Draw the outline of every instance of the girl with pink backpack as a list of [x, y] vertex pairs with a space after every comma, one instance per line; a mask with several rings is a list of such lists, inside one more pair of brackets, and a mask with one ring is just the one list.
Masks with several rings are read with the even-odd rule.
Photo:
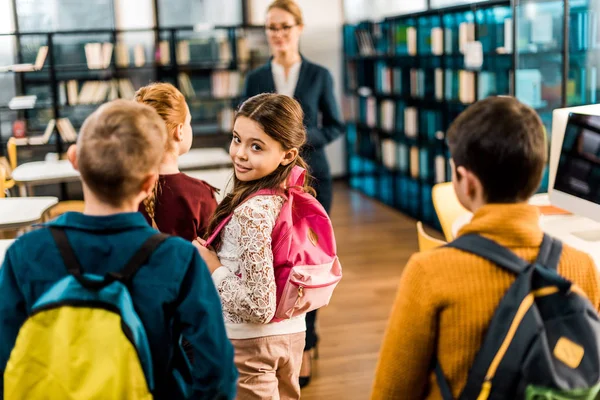
[[235, 362], [239, 371], [238, 399], [262, 399], [267, 398], [296, 399], [300, 398], [299, 377], [305, 340], [305, 313], [328, 304], [333, 291], [341, 277], [341, 268], [336, 253], [336, 246], [331, 222], [306, 181], [306, 165], [298, 152], [306, 140], [306, 131], [303, 125], [303, 112], [298, 102], [290, 97], [276, 94], [260, 94], [249, 99], [241, 105], [236, 115], [230, 151], [235, 170], [233, 191], [220, 203], [208, 228], [208, 240], [197, 239], [195, 243], [210, 271], [221, 298], [228, 336], [235, 349]]

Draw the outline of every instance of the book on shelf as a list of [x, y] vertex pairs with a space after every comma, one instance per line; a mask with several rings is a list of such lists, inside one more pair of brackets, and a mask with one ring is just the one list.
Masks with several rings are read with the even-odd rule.
[[440, 68], [436, 68], [434, 71], [434, 77], [435, 99], [441, 102], [444, 98], [444, 70]]
[[48, 46], [41, 46], [38, 50], [35, 62], [33, 63], [14, 64], [6, 66], [0, 66], [0, 72], [7, 72], [11, 71], [16, 72], [25, 72], [38, 71], [42, 69], [45, 63], [47, 57], [48, 51]]
[[535, 108], [543, 107], [545, 105], [542, 99], [542, 75], [539, 69], [516, 69], [516, 97], [529, 106]]
[[431, 29], [431, 51], [433, 55], [444, 55], [444, 44], [443, 29], [440, 27], [435, 27]]
[[405, 174], [408, 173], [409, 167], [409, 159], [408, 148], [405, 144], [401, 143], [398, 147], [398, 167], [399, 171]]
[[466, 44], [475, 40], [475, 24], [472, 22], [463, 22], [459, 24], [459, 52], [464, 54], [466, 50]]
[[87, 65], [88, 69], [104, 69], [109, 67], [111, 62], [113, 49], [113, 44], [109, 42], [103, 43], [86, 43], [84, 47]]
[[344, 121], [353, 122], [357, 121], [357, 115], [356, 111], [358, 106], [358, 101], [357, 97], [353, 95], [343, 94], [341, 101], [341, 105]]
[[239, 95], [240, 91], [241, 77], [239, 71], [215, 71], [212, 75], [212, 96], [216, 98], [222, 98], [235, 97]]
[[496, 80], [496, 73], [487, 71], [481, 71], [478, 76], [478, 94], [477, 99], [481, 100], [486, 98], [497, 93]]
[[56, 123], [56, 119], [50, 119], [43, 134], [44, 135], [33, 136], [29, 137], [15, 138], [15, 143], [18, 145], [40, 145], [48, 143], [53, 132]]
[[231, 108], [227, 107], [219, 111], [218, 115], [219, 129], [222, 132], [227, 133], [232, 131], [233, 127], [233, 123], [235, 115], [235, 111]]
[[146, 62], [145, 51], [144, 47], [142, 44], [138, 44], [134, 46], [134, 65], [137, 67], [141, 67], [145, 66]]
[[238, 62], [242, 63], [246, 63], [250, 61], [250, 48], [248, 43], [248, 39], [246, 37], [242, 36], [243, 37], [238, 37], [236, 41]]
[[550, 13], [539, 12], [541, 13], [537, 13], [534, 19], [529, 20], [531, 25], [531, 36], [530, 40], [532, 43], [543, 44], [553, 43], [555, 39], [554, 40], [553, 33], [553, 15]]
[[391, 139], [384, 139], [381, 142], [382, 151], [381, 149], [382, 157], [382, 162], [385, 167], [391, 170], [395, 170], [397, 167], [397, 156], [396, 158], [397, 150], [397, 146], [395, 141]]
[[444, 53], [447, 54], [453, 54], [453, 32], [451, 28], [445, 28], [443, 33], [444, 47]]
[[413, 179], [418, 179], [419, 177], [419, 153], [420, 155], [419, 148], [416, 146], [412, 146], [410, 149], [410, 174]]
[[37, 95], [27, 95], [25, 96], [15, 96], [10, 100], [8, 105], [9, 109], [13, 110], [30, 109], [34, 107], [37, 100]]
[[178, 84], [179, 88], [186, 98], [194, 98], [197, 96], [196, 95], [195, 91], [188, 74], [186, 73], [179, 73], [178, 76]]
[[376, 111], [376, 98], [371, 96], [366, 98], [366, 125], [371, 128], [375, 128], [377, 124]]
[[435, 182], [438, 183], [442, 183], [446, 181], [446, 162], [445, 158], [441, 155], [437, 155], [435, 158]]
[[169, 41], [167, 40], [161, 40], [159, 43], [159, 56], [157, 61], [159, 61], [160, 65], [165, 66], [170, 64], [170, 50]]
[[117, 67], [126, 68], [130, 66], [129, 47], [123, 42], [116, 43], [115, 54], [115, 59]]
[[429, 152], [427, 148], [420, 148], [419, 153], [419, 177], [423, 179], [429, 179], [430, 177], [429, 162]]
[[418, 128], [418, 110], [414, 107], [407, 107], [404, 111], [404, 117], [405, 135], [408, 137], [416, 138], [418, 135], [419, 126]]
[[465, 104], [470, 104], [476, 102], [475, 93], [475, 73], [471, 71], [461, 70], [459, 73], [459, 101]]
[[190, 63], [190, 52], [189, 41], [187, 40], [182, 40], [177, 43], [176, 53], [177, 57], [177, 63], [180, 65], [186, 65]]
[[59, 133], [64, 142], [77, 142], [77, 133], [73, 126], [68, 118], [59, 118], [56, 123], [56, 126]]
[[380, 111], [380, 115], [381, 129], [387, 132], [394, 132], [395, 110], [395, 102], [391, 100], [385, 100], [381, 102]]
[[407, 36], [407, 44], [408, 54], [411, 55], [417, 55], [417, 31], [415, 27], [408, 27], [406, 32]]
[[219, 41], [219, 60], [224, 63], [230, 63], [232, 60], [232, 55], [230, 41], [226, 39]]
[[66, 82], [66, 89], [67, 103], [70, 105], [74, 105], [78, 104], [78, 82], [75, 80], [70, 80]]
[[124, 99], [128, 99], [130, 100], [134, 98], [135, 94], [135, 90], [133, 85], [130, 79], [124, 79], [126, 78], [122, 79], [119, 79], [118, 82], [120, 97]]

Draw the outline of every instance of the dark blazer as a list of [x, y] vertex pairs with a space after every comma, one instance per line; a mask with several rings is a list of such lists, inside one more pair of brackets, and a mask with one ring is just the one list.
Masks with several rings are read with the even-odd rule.
[[[311, 174], [315, 181], [313, 186], [317, 192], [317, 198], [328, 212], [331, 205], [332, 195], [332, 180], [329, 165], [325, 154], [324, 147], [338, 137], [343, 131], [344, 127], [334, 95], [333, 86], [333, 79], [329, 71], [325, 67], [312, 63], [302, 56], [302, 62], [296, 87], [294, 97], [302, 106], [304, 113], [304, 121], [307, 131], [307, 143], [300, 152], [309, 165]], [[247, 76], [243, 93], [244, 100], [257, 94], [276, 91], [271, 65], [271, 61], [252, 71]], [[323, 117], [319, 121], [319, 113]]]

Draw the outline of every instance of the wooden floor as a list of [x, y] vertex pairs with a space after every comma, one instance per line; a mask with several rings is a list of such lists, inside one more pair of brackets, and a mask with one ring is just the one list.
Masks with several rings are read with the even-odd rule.
[[302, 399], [343, 399], [348, 400], [369, 398], [381, 342], [402, 269], [411, 254], [417, 250], [415, 220], [347, 188], [346, 184], [336, 184], [332, 214], [339, 255], [343, 268], [343, 278], [336, 290], [329, 306], [319, 311], [318, 323], [320, 359], [313, 363], [313, 380], [302, 392]]

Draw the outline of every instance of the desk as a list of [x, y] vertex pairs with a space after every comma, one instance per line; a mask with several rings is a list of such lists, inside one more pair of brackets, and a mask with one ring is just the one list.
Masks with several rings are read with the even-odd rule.
[[[600, 223], [581, 216], [573, 215], [542, 215], [540, 218], [540, 226], [544, 232], [558, 239], [574, 248], [587, 253], [592, 257], [598, 269], [600, 269], [600, 242], [594, 241], [587, 241], [573, 234], [574, 231], [600, 230]], [[457, 233], [462, 227], [470, 222], [472, 215], [470, 212], [459, 216], [453, 224], [452, 228], [453, 236], [456, 237]], [[550, 205], [547, 194], [540, 194], [532, 197], [529, 203], [533, 205]]]
[[184, 172], [188, 175], [194, 178], [206, 181], [207, 183], [220, 190], [220, 191], [216, 196], [217, 201], [220, 202], [228, 191], [230, 187], [233, 183], [232, 176], [233, 178], [233, 168], [220, 168], [222, 169], [201, 170]]
[[26, 196], [28, 192], [31, 196], [33, 186], [40, 185], [58, 183], [77, 182], [80, 178], [79, 172], [74, 169], [68, 160], [58, 160], [54, 161], [44, 161], [27, 163], [20, 165], [12, 171], [12, 176], [16, 184], [20, 185], [20, 196]]
[[204, 149], [198, 148], [196, 149], [192, 149], [187, 153], [180, 156], [178, 160], [178, 163], [180, 170], [185, 171], [193, 170], [227, 168], [232, 166], [231, 156], [222, 148], [206, 148]]
[[20, 229], [36, 223], [40, 221], [45, 211], [58, 203], [57, 197], [18, 197], [14, 198], [0, 198], [0, 229], [5, 230]]
[[14, 241], [14, 239], [6, 239], [4, 240], [0, 240], [0, 266], [1, 266], [4, 260], [6, 252], [10, 246]]
[[[12, 172], [12, 176], [15, 181], [20, 187], [20, 196], [32, 195], [32, 187], [38, 185], [61, 183], [76, 182], [80, 180], [80, 173], [74, 169], [68, 160], [57, 160], [55, 161], [44, 161], [27, 163], [20, 165]], [[192, 149], [187, 153], [179, 157], [178, 163], [179, 167], [182, 171], [191, 171], [211, 169], [230, 168], [232, 164], [231, 158], [226, 151], [220, 148], [208, 148], [204, 149]], [[220, 188], [220, 185], [212, 185]]]

